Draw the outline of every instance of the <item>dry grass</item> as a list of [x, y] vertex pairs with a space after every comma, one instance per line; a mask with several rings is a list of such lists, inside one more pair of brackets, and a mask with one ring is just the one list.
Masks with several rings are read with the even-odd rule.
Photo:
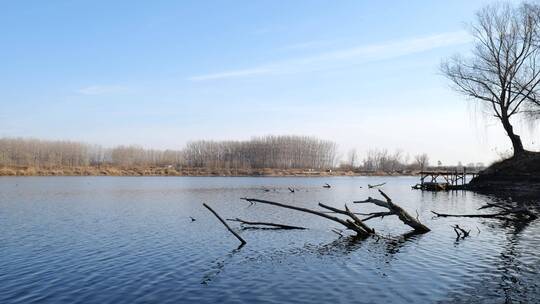
[[[168, 167], [124, 167], [102, 166], [98, 167], [88, 166], [86, 167], [65, 167], [45, 168], [23, 167], [6, 167], [0, 168], [0, 176], [348, 176], [363, 175], [349, 170], [334, 170], [330, 172], [304, 169], [281, 169], [263, 168], [259, 169], [241, 168], [183, 168], [179, 169]], [[374, 175], [389, 175], [384, 173], [375, 173]]]

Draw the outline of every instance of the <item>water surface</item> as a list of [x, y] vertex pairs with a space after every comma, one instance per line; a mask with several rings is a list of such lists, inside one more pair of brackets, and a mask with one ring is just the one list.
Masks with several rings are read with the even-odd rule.
[[[449, 213], [477, 213], [476, 208], [495, 199], [470, 192], [424, 192], [410, 190], [418, 178], [411, 177], [255, 178], [207, 177], [6, 177], [0, 180], [0, 303], [315, 303], [510, 303], [540, 302], [540, 236], [540, 225], [537, 220], [522, 226], [490, 219], [432, 218], [431, 210]], [[359, 241], [349, 237], [340, 237], [330, 230], [341, 227], [336, 223], [311, 215], [261, 204], [250, 205], [238, 198], [247, 196], [272, 200], [316, 209], [319, 202], [342, 208], [346, 202], [356, 211], [365, 212], [381, 210], [374, 206], [350, 204], [355, 200], [380, 196], [375, 189], [368, 189], [366, 185], [385, 182], [384, 191], [433, 230], [429, 234], [408, 236], [410, 229], [392, 216], [367, 222], [386, 238]], [[238, 242], [202, 205], [204, 201], [223, 216], [304, 226], [310, 229], [297, 231], [257, 230], [239, 230], [249, 244], [237, 250]], [[453, 223], [471, 230], [471, 237], [456, 242]], [[321, 187], [327, 182], [333, 186], [329, 190]], [[293, 195], [286, 187], [298, 188]]]

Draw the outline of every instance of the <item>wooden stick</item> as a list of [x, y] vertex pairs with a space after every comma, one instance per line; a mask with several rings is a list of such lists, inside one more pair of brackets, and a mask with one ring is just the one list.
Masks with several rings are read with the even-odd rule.
[[283, 229], [288, 229], [290, 230], [295, 229], [304, 230], [308, 228], [303, 227], [295, 226], [266, 222], [255, 222], [243, 220], [238, 218], [233, 218], [235, 219], [226, 219], [229, 221], [234, 221], [242, 223], [242, 224], [258, 226], [269, 226], [278, 228]]
[[512, 220], [512, 215], [515, 220], [521, 221], [525, 220], [525, 221], [537, 219], [537, 215], [525, 208], [519, 207], [509, 209], [504, 209], [500, 213], [480, 214], [449, 214], [439, 213], [434, 211], [430, 211], [438, 217], [456, 217], [479, 218], [495, 218], [507, 220]]
[[243, 246], [247, 243], [244, 239], [233, 230], [230, 227], [226, 222], [226, 221], [221, 218], [212, 208], [205, 203], [203, 203], [204, 208], [205, 207], [216, 216], [229, 231], [230, 232], [238, 239], [241, 243], [240, 247]]
[[507, 213], [485, 214], [451, 214], [439, 213], [434, 211], [430, 211], [438, 217], [458, 217], [477, 218], [501, 218], [509, 214]]

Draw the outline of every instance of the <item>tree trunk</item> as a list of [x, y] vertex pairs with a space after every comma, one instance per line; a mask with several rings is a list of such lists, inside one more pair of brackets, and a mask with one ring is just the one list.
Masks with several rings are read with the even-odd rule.
[[514, 133], [513, 128], [507, 116], [503, 114], [501, 118], [502, 123], [504, 128], [512, 143], [513, 148], [514, 152], [514, 156], [518, 156], [523, 154], [525, 151], [520, 136]]

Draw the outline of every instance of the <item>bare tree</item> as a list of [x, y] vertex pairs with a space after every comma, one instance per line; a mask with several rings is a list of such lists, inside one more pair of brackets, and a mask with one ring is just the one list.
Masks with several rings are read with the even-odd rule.
[[304, 136], [266, 136], [262, 137], [255, 137], [248, 141], [197, 141], [188, 143], [184, 151], [184, 155], [188, 166], [195, 167], [228, 168], [311, 168], [323, 169], [330, 168], [334, 166], [336, 158], [336, 144], [332, 142]]
[[474, 46], [471, 58], [464, 58], [458, 55], [448, 60], [441, 65], [441, 71], [451, 82], [457, 91], [484, 104], [495, 117], [500, 121], [512, 143], [514, 155], [521, 155], [525, 152], [520, 136], [515, 133], [511, 120], [515, 115], [527, 113], [530, 105], [540, 104], [540, 68], [539, 64], [540, 46], [539, 32], [540, 20], [540, 6], [525, 2], [518, 6], [513, 6], [507, 3], [487, 6], [477, 12], [476, 21], [471, 27], [471, 32], [474, 38]]
[[354, 168], [357, 166], [358, 158], [356, 149], [350, 149], [347, 156], [347, 164], [350, 168]]
[[429, 156], [425, 153], [421, 154], [415, 155], [414, 159], [415, 163], [415, 166], [421, 170], [422, 170], [426, 169], [429, 165]]

